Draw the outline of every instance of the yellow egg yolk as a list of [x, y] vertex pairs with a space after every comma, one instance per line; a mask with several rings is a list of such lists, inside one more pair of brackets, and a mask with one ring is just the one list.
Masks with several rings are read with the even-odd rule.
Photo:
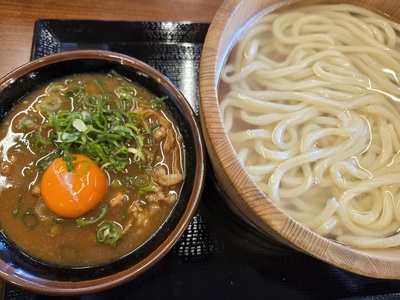
[[73, 169], [69, 172], [65, 161], [61, 158], [57, 158], [44, 173], [41, 184], [41, 194], [44, 201], [48, 208], [61, 217], [70, 218], [74, 218], [79, 217], [91, 210], [98, 204], [106, 193], [107, 185], [107, 180], [104, 172], [91, 159], [84, 155], [78, 154], [74, 154], [75, 159], [71, 164]]

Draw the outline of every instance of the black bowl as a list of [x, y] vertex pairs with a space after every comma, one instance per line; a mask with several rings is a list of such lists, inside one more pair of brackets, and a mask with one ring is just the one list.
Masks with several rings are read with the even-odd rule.
[[54, 295], [79, 295], [102, 291], [126, 282], [138, 276], [155, 264], [174, 246], [184, 232], [194, 215], [200, 200], [205, 178], [205, 152], [201, 134], [195, 113], [184, 97], [165, 76], [146, 64], [131, 57], [112, 52], [95, 50], [79, 50], [50, 55], [26, 64], [0, 79], [0, 117], [2, 121], [10, 110], [25, 96], [40, 86], [60, 77], [80, 73], [108, 73], [113, 70], [152, 91], [158, 97], [166, 95], [170, 98], [166, 102], [167, 106], [179, 127], [183, 137], [186, 172], [181, 194], [172, 213], [155, 235], [139, 248], [111, 263], [102, 265], [87, 267], [63, 267], [47, 264], [30, 257], [15, 246], [0, 229], [0, 277], [6, 281], [21, 288], [38, 293]]

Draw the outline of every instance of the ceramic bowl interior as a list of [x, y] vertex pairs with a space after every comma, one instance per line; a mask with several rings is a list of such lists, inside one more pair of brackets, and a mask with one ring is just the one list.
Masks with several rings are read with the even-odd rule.
[[327, 0], [301, 0], [297, 1], [285, 0], [226, 0], [222, 5], [213, 20], [207, 34], [203, 48], [200, 66], [200, 118], [204, 137], [214, 174], [221, 191], [221, 195], [229, 207], [241, 218], [251, 225], [265, 236], [274, 238], [280, 242], [321, 260], [351, 272], [371, 277], [400, 279], [400, 249], [374, 250], [360, 250], [340, 244], [316, 234], [289, 216], [277, 207], [258, 187], [251, 179], [243, 167], [228, 137], [220, 114], [218, 94], [220, 74], [230, 52], [240, 38], [245, 29], [260, 15], [290, 6], [299, 6], [328, 3], [330, 4], [345, 3], [361, 6], [382, 14], [398, 22], [400, 21], [400, 7], [396, 1], [352, 0], [345, 1]]
[[181, 131], [183, 137], [186, 173], [181, 194], [173, 211], [157, 233], [139, 248], [114, 262], [97, 266], [78, 268], [59, 267], [47, 264], [33, 259], [21, 251], [0, 230], [0, 277], [10, 283], [34, 292], [58, 295], [79, 295], [96, 292], [116, 286], [134, 278], [141, 274], [159, 261], [173, 246], [179, 239], [192, 219], [199, 203], [204, 183], [204, 149], [201, 133], [195, 114], [190, 105], [181, 94], [166, 77], [154, 69], [140, 61], [124, 55], [103, 51], [80, 50], [52, 55], [33, 61], [9, 74], [0, 80], [0, 115], [2, 120], [20, 99], [38, 87], [47, 83], [57, 78], [79, 73], [106, 73], [113, 70], [150, 90], [158, 97], [165, 95], [169, 97], [166, 103]]

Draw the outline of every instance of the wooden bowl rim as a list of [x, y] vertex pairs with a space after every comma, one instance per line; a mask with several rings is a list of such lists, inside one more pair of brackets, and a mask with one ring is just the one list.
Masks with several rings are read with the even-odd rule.
[[[391, 279], [400, 279], [400, 255], [384, 255], [385, 250], [361, 250], [350, 247], [320, 236], [289, 216], [276, 206], [258, 187], [250, 178], [240, 162], [226, 133], [220, 115], [218, 100], [218, 80], [221, 68], [232, 46], [248, 21], [244, 20], [241, 28], [230, 42], [228, 49], [224, 49], [224, 43], [230, 38], [227, 33], [235, 16], [242, 10], [247, 10], [246, 3], [250, 3], [256, 7], [263, 7], [267, 12], [286, 4], [304, 1], [246, 0], [225, 0], [215, 16], [210, 26], [204, 43], [200, 66], [200, 79], [199, 83], [200, 99], [200, 120], [207, 149], [211, 155], [218, 159], [219, 171], [234, 188], [236, 193], [242, 196], [244, 202], [260, 220], [278, 234], [286, 244], [309, 255], [345, 270], [369, 277]], [[364, 1], [352, 0], [347, 3], [359, 4], [373, 8], [375, 1], [371, 0]], [[326, 1], [312, 1], [305, 1], [311, 3], [332, 3], [345, 2], [340, 0]], [[259, 228], [264, 224], [252, 224]], [[264, 201], [261, 206], [259, 201]], [[256, 13], [252, 19], [260, 13]]]

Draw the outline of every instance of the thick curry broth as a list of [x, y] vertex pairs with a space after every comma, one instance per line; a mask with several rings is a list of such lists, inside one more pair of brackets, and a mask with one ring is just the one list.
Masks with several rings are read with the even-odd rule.
[[[49, 263], [72, 266], [86, 266], [106, 263], [130, 252], [140, 246], [158, 230], [173, 209], [183, 181], [183, 161], [181, 136], [167, 110], [163, 108], [155, 108], [155, 113], [150, 112], [151, 108], [148, 104], [156, 97], [140, 86], [114, 75], [87, 74], [65, 78], [39, 89], [28, 96], [5, 118], [0, 131], [0, 147], [2, 158], [0, 169], [0, 181], [1, 185], [0, 196], [2, 203], [0, 210], [0, 225], [5, 234], [23, 251], [39, 260]], [[124, 103], [125, 109], [143, 113], [145, 121], [154, 136], [154, 145], [147, 146], [146, 151], [154, 154], [154, 162], [143, 167], [136, 162], [140, 159], [130, 157], [126, 166], [118, 171], [108, 166], [102, 166], [108, 180], [108, 186], [105, 197], [93, 210], [83, 216], [86, 220], [98, 217], [106, 204], [108, 208], [106, 215], [93, 225], [78, 228], [76, 219], [60, 218], [46, 207], [39, 192], [43, 173], [54, 157], [64, 153], [54, 153], [54, 143], [38, 142], [37, 132], [41, 131], [41, 139], [50, 137], [56, 130], [53, 125], [42, 128], [47, 119], [47, 113], [42, 110], [44, 100], [49, 94], [56, 93], [62, 101], [61, 106], [52, 113], [56, 114], [59, 110], [84, 111], [86, 107], [81, 107], [80, 100], [83, 96], [66, 96], [66, 90], [74, 85], [84, 87], [86, 95], [102, 95], [109, 92], [109, 108], [116, 107], [119, 100], [115, 88], [122, 85], [135, 91], [133, 106]], [[96, 226], [106, 221], [113, 221], [120, 225], [122, 236], [112, 245], [108, 243], [99, 243], [96, 239]], [[127, 186], [127, 176], [132, 179], [141, 174], [144, 170], [153, 177], [154, 189], [144, 190], [137, 187]], [[182, 175], [180, 180], [165, 182], [169, 175], [175, 178], [177, 174]], [[162, 168], [166, 174], [156, 177], [157, 170]], [[167, 138], [175, 140], [169, 147], [165, 146]], [[55, 105], [52, 100], [46, 105]]]

